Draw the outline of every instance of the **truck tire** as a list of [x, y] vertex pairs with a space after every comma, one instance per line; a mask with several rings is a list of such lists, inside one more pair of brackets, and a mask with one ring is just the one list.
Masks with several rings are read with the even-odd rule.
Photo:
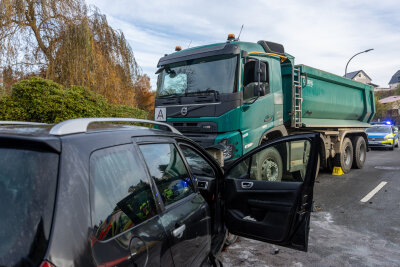
[[281, 156], [277, 149], [270, 147], [263, 151], [262, 151], [259, 159], [257, 163], [257, 170], [259, 177], [261, 180], [277, 182], [282, 180], [283, 170], [283, 165]]
[[361, 169], [363, 166], [365, 162], [366, 158], [367, 148], [365, 140], [362, 136], [358, 136], [354, 138], [353, 143], [354, 154], [353, 163], [353, 168], [357, 169]]
[[341, 167], [344, 173], [348, 173], [351, 169], [353, 161], [353, 148], [352, 143], [350, 139], [346, 137], [343, 141], [340, 151], [340, 153], [336, 154], [334, 160], [334, 166]]

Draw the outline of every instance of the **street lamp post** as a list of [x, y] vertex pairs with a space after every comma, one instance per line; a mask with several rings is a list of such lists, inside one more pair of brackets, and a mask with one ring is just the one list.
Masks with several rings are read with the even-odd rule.
[[357, 53], [350, 58], [346, 65], [345, 70], [345, 77], [347, 74], [347, 68], [350, 61], [356, 56], [360, 54], [369, 52], [370, 51], [375, 50], [372, 48], [370, 49], [368, 49], [364, 51]]

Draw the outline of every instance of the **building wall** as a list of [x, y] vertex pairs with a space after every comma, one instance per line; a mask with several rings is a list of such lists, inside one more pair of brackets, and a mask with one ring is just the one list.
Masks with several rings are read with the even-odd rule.
[[396, 83], [392, 84], [389, 84], [390, 89], [396, 89], [399, 85], [400, 83]]
[[371, 83], [371, 79], [370, 79], [366, 76], [365, 76], [363, 72], [360, 72], [352, 79], [359, 82], [364, 83], [366, 84]]

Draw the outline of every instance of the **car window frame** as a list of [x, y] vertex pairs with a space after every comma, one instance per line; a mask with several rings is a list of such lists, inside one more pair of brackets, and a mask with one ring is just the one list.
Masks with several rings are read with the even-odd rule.
[[90, 152], [89, 159], [88, 175], [89, 179], [89, 202], [90, 214], [89, 212], [90, 220], [90, 228], [93, 229], [93, 217], [94, 205], [93, 207], [94, 201], [94, 186], [92, 172], [91, 167], [92, 169], [91, 159], [94, 153], [108, 149], [116, 148], [117, 147], [126, 146], [131, 148], [130, 150], [133, 156], [137, 155], [139, 158], [140, 164], [139, 162], [140, 167], [144, 168], [145, 176], [149, 184], [156, 210], [155, 211], [155, 215], [129, 228], [124, 231], [119, 233], [108, 239], [104, 240], [97, 240], [97, 242], [102, 243], [106, 243], [118, 238], [132, 230], [140, 226], [147, 221], [157, 216], [162, 212], [161, 208], [158, 204], [158, 199], [155, 191], [154, 190], [152, 180], [145, 168], [141, 153], [140, 152], [133, 142], [125, 143], [109, 146], [98, 148]]
[[[215, 178], [216, 180], [218, 176], [218, 172], [216, 169], [214, 165], [200, 150], [196, 148], [191, 144], [184, 141], [179, 140], [177, 143], [178, 143], [179, 150], [181, 145], [185, 146], [193, 150], [198, 154], [200, 155], [202, 159], [206, 161], [206, 163], [210, 166], [214, 173]], [[184, 157], [185, 162], [189, 169], [194, 180], [196, 180], [194, 175], [191, 170], [190, 165], [187, 161], [185, 156], [184, 155], [183, 151], [182, 154]], [[206, 177], [208, 177], [207, 175]], [[197, 185], [196, 186], [197, 188]]]
[[223, 166], [220, 165], [215, 158], [202, 147], [193, 141], [193, 140], [182, 137], [177, 137], [176, 140], [179, 146], [180, 142], [181, 143], [186, 145], [192, 148], [202, 155], [205, 160], [210, 164], [214, 171], [217, 179], [222, 180], [223, 180], [224, 172]]
[[[185, 158], [177, 142], [174, 138], [169, 137], [160, 137], [152, 138], [144, 137], [138, 138], [133, 138], [138, 150], [138, 152], [143, 161], [143, 163], [145, 166], [145, 170], [153, 185], [154, 185], [154, 189], [157, 196], [157, 201], [160, 206], [162, 212], [164, 212], [174, 208], [191, 199], [200, 193], [195, 182], [193, 175], [190, 169], [190, 167], [187, 163]], [[178, 153], [181, 158], [185, 168], [188, 173], [194, 189], [192, 193], [185, 197], [181, 199], [170, 204], [166, 205], [165, 204], [161, 197], [161, 194], [158, 188], [154, 179], [152, 179], [150, 171], [147, 163], [141, 150], [140, 149], [140, 145], [149, 145], [152, 144], [173, 144]]]

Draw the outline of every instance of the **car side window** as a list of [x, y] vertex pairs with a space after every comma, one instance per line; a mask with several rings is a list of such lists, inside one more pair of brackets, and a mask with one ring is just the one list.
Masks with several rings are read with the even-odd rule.
[[284, 143], [280, 143], [262, 150], [254, 154], [250, 157], [233, 167], [228, 174], [228, 178], [239, 179], [261, 180], [273, 182], [287, 181], [292, 182], [296, 182], [303, 181], [305, 177], [309, 158], [311, 145], [309, 141], [300, 140], [302, 141], [292, 141]]
[[194, 188], [188, 172], [183, 161], [174, 144], [148, 144], [144, 145], [140, 145], [140, 149], [144, 157], [150, 173], [156, 184], [165, 205], [169, 205], [188, 196], [194, 192]]
[[94, 236], [99, 240], [106, 240], [111, 238], [150, 218], [156, 214], [156, 209], [154, 200], [147, 176], [142, 164], [140, 164], [140, 158], [133, 150], [132, 145], [124, 145], [100, 150], [93, 153], [90, 160], [90, 167], [92, 214], [92, 223], [95, 231]]
[[190, 147], [185, 145], [180, 145], [181, 150], [188, 163], [189, 166], [194, 176], [216, 177], [213, 169], [207, 161], [196, 151]]

